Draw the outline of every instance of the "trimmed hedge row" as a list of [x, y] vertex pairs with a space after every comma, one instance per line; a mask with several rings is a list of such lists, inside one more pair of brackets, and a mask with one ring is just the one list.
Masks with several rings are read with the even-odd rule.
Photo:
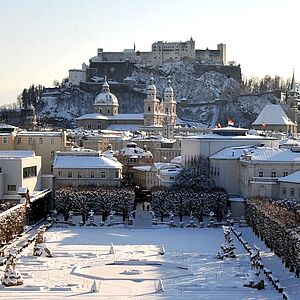
[[277, 256], [281, 257], [286, 267], [298, 277], [300, 272], [300, 229], [297, 216], [292, 212], [270, 200], [255, 198], [257, 199], [248, 199], [246, 206], [246, 213], [248, 221], [257, 236], [264, 240], [266, 244]]

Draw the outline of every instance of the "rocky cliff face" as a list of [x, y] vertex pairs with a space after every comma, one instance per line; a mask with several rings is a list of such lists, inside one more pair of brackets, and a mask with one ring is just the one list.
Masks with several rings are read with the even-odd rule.
[[[238, 125], [249, 127], [266, 104], [276, 101], [276, 97], [272, 93], [268, 93], [259, 95], [240, 95], [239, 83], [233, 79], [217, 72], [206, 72], [197, 77], [193, 64], [189, 63], [178, 62], [165, 64], [161, 67], [157, 68], [153, 68], [141, 65], [136, 65], [131, 77], [126, 79], [130, 85], [121, 85], [115, 82], [109, 82], [112, 91], [118, 98], [120, 107], [119, 108], [120, 113], [134, 113], [143, 112], [143, 101], [145, 94], [147, 85], [151, 76], [153, 76], [158, 93], [158, 97], [162, 97], [165, 86], [170, 75], [177, 102], [178, 100], [177, 112], [178, 116], [195, 122], [202, 123], [206, 126], [214, 126], [218, 123], [225, 124], [228, 117], [233, 118]], [[77, 88], [63, 88], [57, 93], [44, 93], [37, 109], [38, 114], [41, 119], [50, 121], [57, 120], [68, 127], [75, 126], [75, 118], [86, 113], [90, 113], [94, 112], [94, 101], [96, 93], [88, 90], [84, 91]]]

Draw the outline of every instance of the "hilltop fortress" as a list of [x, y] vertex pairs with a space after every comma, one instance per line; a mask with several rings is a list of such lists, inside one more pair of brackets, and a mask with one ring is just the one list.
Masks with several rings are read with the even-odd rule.
[[217, 50], [201, 50], [195, 49], [195, 42], [192, 38], [185, 42], [168, 42], [160, 41], [153, 43], [150, 52], [146, 52], [136, 51], [135, 44], [133, 49], [124, 49], [123, 52], [104, 52], [103, 48], [99, 48], [96, 56], [90, 59], [90, 62], [119, 61], [127, 61], [140, 64], [148, 64], [152, 66], [158, 66], [168, 62], [185, 61], [197, 61], [205, 64], [226, 65], [226, 44], [217, 44]]
[[75, 69], [69, 70], [69, 83], [73, 86], [80, 86], [86, 90], [86, 83], [97, 82], [97, 78], [103, 79], [106, 75], [109, 80], [123, 83], [124, 79], [131, 76], [136, 64], [152, 67], [158, 67], [166, 63], [182, 62], [194, 63], [195, 75], [200, 76], [204, 73], [210, 71], [218, 72], [233, 78], [239, 82], [241, 79], [241, 73], [240, 66], [236, 66], [226, 65], [226, 45], [221, 43], [217, 45], [217, 49], [213, 50], [209, 49], [201, 50], [195, 48], [195, 42], [192, 38], [184, 42], [169, 42], [159, 41], [152, 44], [151, 51], [147, 52], [137, 51], [135, 46], [131, 49], [125, 49], [121, 52], [105, 52], [102, 47], [97, 50], [97, 55], [89, 59], [89, 65], [83, 64], [81, 69]]

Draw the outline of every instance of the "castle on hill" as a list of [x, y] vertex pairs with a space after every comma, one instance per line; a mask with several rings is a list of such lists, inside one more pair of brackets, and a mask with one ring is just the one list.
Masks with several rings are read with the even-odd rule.
[[[81, 69], [69, 69], [69, 83], [73, 86], [79, 86], [81, 82], [90, 82], [92, 78], [103, 77], [104, 75], [113, 77], [116, 79], [123, 77], [118, 73], [126, 73], [128, 77], [132, 72], [132, 66], [138, 64], [149, 65], [155, 67], [159, 66], [165, 63], [180, 62], [178, 61], [189, 62], [197, 62], [201, 66], [207, 66], [205, 70], [221, 71], [223, 67], [225, 73], [235, 72], [231, 69], [237, 67], [226, 66], [226, 45], [221, 43], [217, 45], [217, 49], [195, 49], [195, 41], [191, 38], [190, 40], [183, 42], [170, 42], [158, 41], [152, 44], [151, 51], [136, 51], [135, 43], [133, 49], [125, 49], [121, 52], [104, 52], [102, 48], [98, 48], [96, 56], [90, 58], [89, 65], [83, 64]], [[232, 76], [237, 78], [238, 82], [240, 76]]]
[[138, 114], [119, 114], [119, 105], [117, 97], [110, 92], [109, 86], [105, 78], [104, 82], [102, 86], [102, 91], [96, 96], [94, 105], [95, 109], [95, 113], [90, 114], [86, 114], [76, 119], [76, 124], [78, 128], [82, 128], [88, 130], [100, 130], [104, 129], [125, 131], [124, 130], [132, 131], [143, 130], [154, 132], [161, 132], [165, 137], [170, 139], [173, 138], [177, 117], [176, 112], [176, 102], [173, 89], [171, 85], [171, 80], [169, 79], [163, 94], [164, 95], [163, 99], [157, 99], [157, 90], [153, 78], [150, 79], [150, 83], [147, 87], [147, 95], [144, 101], [144, 113]]
[[217, 45], [217, 50], [211, 50], [207, 48], [205, 50], [195, 49], [195, 42], [191, 37], [190, 40], [183, 42], [170, 42], [158, 41], [152, 44], [151, 51], [147, 52], [136, 51], [134, 43], [133, 49], [124, 49], [123, 52], [104, 52], [102, 48], [98, 48], [97, 56], [90, 59], [90, 62], [113, 61], [127, 61], [142, 64], [149, 64], [153, 66], [159, 66], [166, 62], [187, 61], [198, 61], [207, 64], [226, 65], [226, 45], [221, 43]]

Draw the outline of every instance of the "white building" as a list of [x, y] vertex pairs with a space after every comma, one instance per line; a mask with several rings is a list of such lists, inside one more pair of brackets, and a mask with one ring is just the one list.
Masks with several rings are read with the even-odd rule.
[[206, 158], [219, 151], [224, 148], [232, 146], [254, 145], [275, 148], [279, 148], [279, 141], [272, 137], [268, 137], [255, 135], [251, 135], [246, 133], [247, 129], [228, 127], [225, 128], [213, 129], [211, 134], [202, 134], [194, 136], [190, 136], [182, 138], [181, 145], [181, 153], [182, 165], [186, 165], [187, 162], [200, 156]]
[[90, 185], [101, 186], [112, 186], [119, 187], [121, 183], [122, 165], [114, 158], [112, 156], [108, 157], [102, 155], [97, 151], [88, 150], [84, 151], [79, 151], [57, 152], [56, 153], [53, 165], [54, 185], [56, 189], [63, 186], [86, 186]]
[[70, 69], [69, 72], [69, 78], [68, 83], [73, 86], [79, 86], [80, 84], [80, 82], [86, 82], [86, 72], [87, 66], [84, 62], [82, 65], [82, 69]]
[[8, 151], [0, 151], [0, 197], [3, 201], [8, 200], [13, 200], [18, 201], [22, 198], [18, 194], [18, 190], [21, 188], [27, 188], [30, 193], [41, 190], [41, 156], [35, 156], [34, 150], [10, 150]]
[[267, 147], [246, 146], [244, 147], [230, 147], [223, 149], [209, 157], [210, 165], [210, 176], [217, 187], [223, 187], [230, 195], [238, 195], [245, 198], [252, 197], [262, 197], [278, 199], [284, 195], [279, 193], [280, 183], [283, 188], [287, 183], [291, 184], [292, 174], [300, 170], [300, 153], [292, 149], [280, 148], [275, 149]]
[[135, 166], [132, 168], [133, 172], [133, 180], [134, 184], [141, 186], [145, 188], [150, 189], [160, 187], [168, 187], [172, 186], [175, 182], [177, 177], [182, 170], [180, 166], [168, 163], [154, 163], [151, 165], [145, 165]]
[[296, 199], [300, 202], [300, 171], [297, 171], [293, 173], [284, 177], [278, 178], [279, 190], [279, 198], [282, 199]]

